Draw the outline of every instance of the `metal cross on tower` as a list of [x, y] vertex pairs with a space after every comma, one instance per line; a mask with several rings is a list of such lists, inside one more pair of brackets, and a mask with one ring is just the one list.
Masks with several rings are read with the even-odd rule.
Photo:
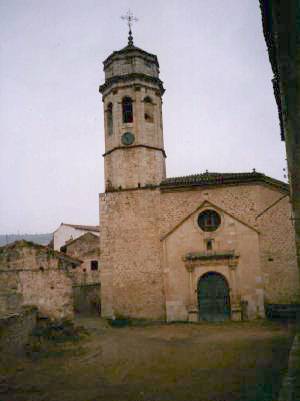
[[133, 39], [132, 32], [131, 27], [132, 29], [132, 24], [133, 22], [137, 22], [139, 20], [135, 17], [134, 17], [130, 9], [129, 9], [125, 16], [121, 16], [121, 19], [126, 20], [128, 25], [129, 31], [128, 41], [128, 45], [132, 46], [133, 44]]

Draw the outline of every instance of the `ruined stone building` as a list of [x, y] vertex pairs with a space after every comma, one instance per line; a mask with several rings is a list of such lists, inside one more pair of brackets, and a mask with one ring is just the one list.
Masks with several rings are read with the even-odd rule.
[[51, 320], [68, 320], [73, 319], [75, 313], [88, 314], [99, 314], [100, 308], [100, 282], [98, 261], [99, 257], [99, 237], [90, 233], [86, 233], [68, 244], [62, 253], [45, 246], [22, 240], [0, 247], [0, 316], [5, 316], [14, 313], [20, 313], [24, 306], [36, 306], [39, 317], [49, 318]]
[[100, 253], [99, 244], [99, 226], [79, 225], [62, 223], [53, 233], [53, 248], [61, 251], [67, 255], [80, 260], [82, 264], [72, 271], [73, 281], [74, 303], [74, 309], [75, 313], [85, 314], [100, 313], [100, 304], [101, 290], [99, 257]]
[[163, 82], [159, 79], [159, 65], [157, 57], [135, 46], [130, 35], [128, 46], [111, 54], [104, 62], [105, 82], [100, 86], [105, 114], [105, 151], [104, 155], [105, 179], [105, 192], [100, 195], [100, 261], [102, 316], [111, 318], [126, 317], [176, 321], [221, 320], [230, 318], [235, 320], [265, 317], [265, 306], [269, 304], [289, 304], [299, 301], [299, 283], [289, 197], [289, 189], [287, 184], [254, 171], [245, 173], [205, 173], [183, 177], [167, 178], [165, 166], [166, 153], [164, 147], [162, 113]]
[[61, 251], [67, 255], [81, 260], [82, 262], [80, 266], [76, 270], [76, 281], [79, 283], [87, 283], [91, 284], [100, 282], [99, 269], [99, 257], [100, 253], [99, 246], [99, 237], [91, 232], [88, 232], [73, 240], [68, 242], [63, 246], [61, 247]]
[[100, 273], [99, 258], [100, 254], [99, 243], [99, 236], [94, 234], [93, 232], [86, 232], [86, 233], [75, 239], [66, 243], [61, 249], [66, 255], [73, 258], [80, 259], [82, 262], [80, 266], [73, 270], [74, 311], [83, 314], [100, 313], [100, 296], [101, 292]]
[[62, 224], [54, 233], [53, 247], [40, 245], [32, 242], [22, 240], [0, 247], [0, 316], [6, 316], [12, 314], [20, 314], [25, 306], [35, 306], [39, 317], [44, 317], [53, 320], [69, 320], [73, 318], [75, 313], [88, 314], [100, 314], [100, 296], [101, 290], [99, 268], [99, 226], [93, 226]]
[[81, 261], [45, 246], [22, 240], [0, 247], [0, 315], [6, 315], [10, 313], [17, 313], [25, 306], [36, 306], [40, 317], [45, 317], [56, 320], [72, 319], [74, 315], [73, 272], [80, 266]]

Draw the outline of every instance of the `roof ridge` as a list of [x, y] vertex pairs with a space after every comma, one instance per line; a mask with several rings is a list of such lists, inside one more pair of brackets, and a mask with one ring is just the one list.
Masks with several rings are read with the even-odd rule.
[[166, 179], [178, 178], [182, 178], [198, 176], [221, 175], [264, 175], [264, 174], [257, 171], [247, 172], [214, 172], [216, 171], [210, 172], [206, 170], [205, 172], [192, 174], [179, 176], [171, 177], [167, 177]]
[[62, 247], [61, 245], [61, 248], [66, 247], [76, 242], [77, 241], [83, 239], [81, 238], [87, 235], [93, 235], [96, 239], [97, 237], [99, 242], [99, 237], [93, 233], [91, 232], [87, 232], [74, 239], [69, 241], [70, 242], [66, 242]]
[[64, 225], [88, 231], [99, 231], [100, 227], [99, 225], [92, 225], [74, 224], [66, 223], [62, 222], [61, 225]]
[[254, 170], [251, 172], [232, 172], [234, 173], [227, 172], [221, 173], [215, 172], [211, 172], [211, 173], [207, 171], [203, 173], [189, 175], [185, 176], [171, 177], [165, 179], [161, 181], [160, 186], [161, 188], [170, 186], [174, 186], [201, 185], [213, 185], [211, 184], [223, 185], [236, 183], [263, 182], [281, 189], [288, 190], [289, 187], [287, 183], [274, 178], [268, 176], [260, 172]]

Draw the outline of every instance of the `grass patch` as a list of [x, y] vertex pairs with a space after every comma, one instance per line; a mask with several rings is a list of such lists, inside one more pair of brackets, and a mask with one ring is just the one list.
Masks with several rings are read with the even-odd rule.
[[64, 356], [67, 354], [77, 354], [82, 349], [76, 345], [76, 349], [72, 348], [72, 344], [77, 343], [82, 339], [88, 335], [88, 331], [83, 326], [76, 327], [73, 322], [69, 321], [57, 322], [53, 322], [46, 320], [40, 320], [31, 335], [29, 341], [26, 345], [25, 350], [28, 357], [35, 359], [46, 357], [59, 357]]
[[79, 341], [82, 336], [88, 332], [82, 327], [78, 327], [74, 326], [73, 322], [67, 321], [62, 322], [51, 322], [41, 323], [36, 326], [32, 333], [32, 336], [40, 339], [40, 340], [44, 339], [48, 341], [58, 342], [58, 343], [71, 341], [73, 342]]
[[110, 326], [118, 328], [127, 327], [129, 326], [138, 327], [152, 326], [166, 324], [166, 322], [164, 321], [158, 321], [140, 318], [131, 318], [124, 316], [120, 315], [116, 315], [115, 319], [107, 319], [107, 323], [108, 322]]

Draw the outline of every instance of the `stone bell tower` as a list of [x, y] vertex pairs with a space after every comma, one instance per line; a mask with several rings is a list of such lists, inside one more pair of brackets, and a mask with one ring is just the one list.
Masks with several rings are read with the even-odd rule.
[[105, 83], [100, 86], [105, 112], [105, 151], [104, 155], [105, 175], [105, 193], [100, 194], [100, 267], [101, 289], [101, 312], [103, 317], [110, 318], [126, 317], [165, 320], [165, 307], [159, 226], [160, 183], [165, 177], [165, 154], [163, 142], [162, 111], [162, 97], [164, 90], [162, 82], [159, 78], [159, 64], [156, 56], [134, 46], [129, 16], [129, 32], [128, 45], [119, 51], [115, 51], [104, 61]]
[[104, 155], [105, 163], [105, 181], [106, 189], [126, 189], [158, 184], [165, 178], [165, 154], [163, 140], [162, 111], [162, 96], [164, 92], [163, 84], [159, 77], [159, 64], [156, 56], [134, 46], [130, 28], [127, 46], [119, 51], [115, 51], [104, 61], [105, 83], [100, 86], [104, 106], [105, 124], [105, 151]]

